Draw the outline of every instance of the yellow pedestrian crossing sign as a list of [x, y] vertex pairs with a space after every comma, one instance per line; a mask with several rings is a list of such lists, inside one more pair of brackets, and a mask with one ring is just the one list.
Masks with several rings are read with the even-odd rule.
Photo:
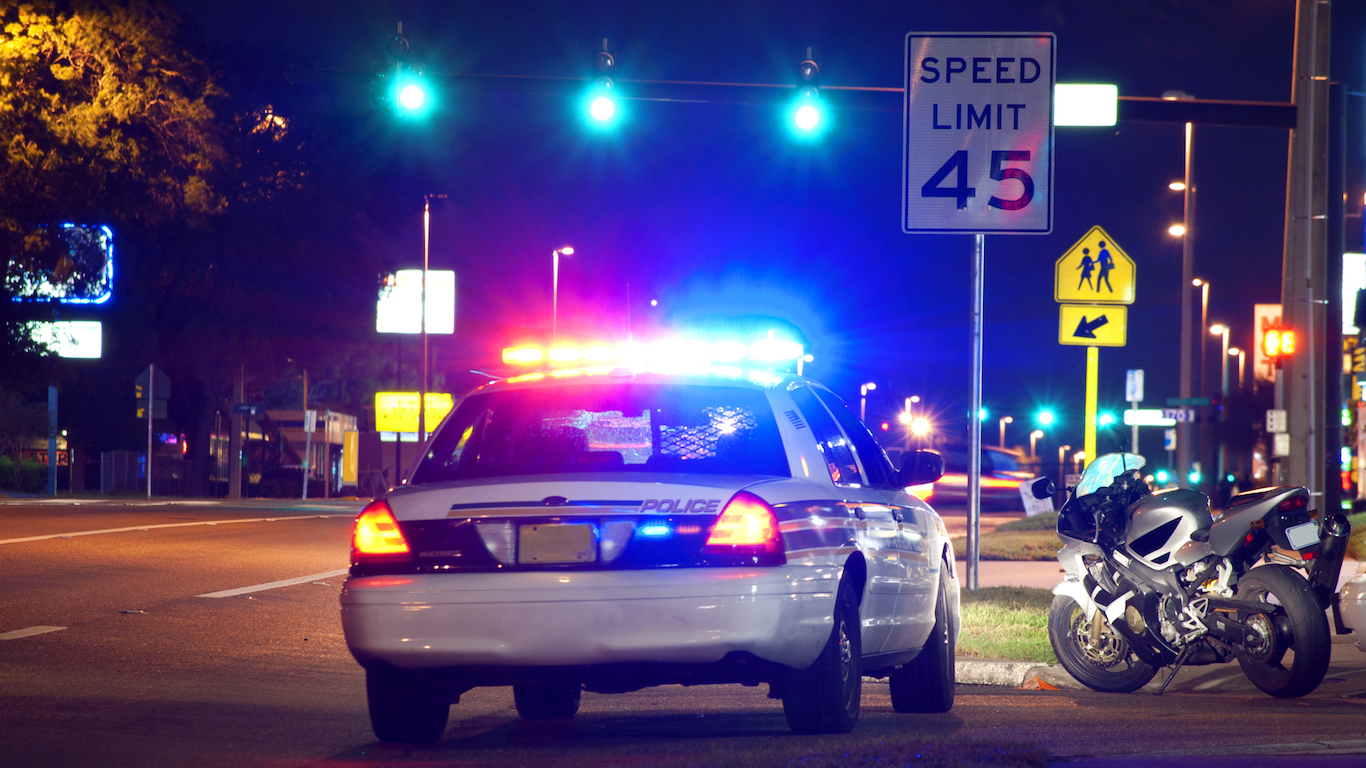
[[1094, 226], [1056, 262], [1055, 279], [1055, 301], [1060, 302], [1111, 304], [1132, 304], [1135, 296], [1136, 270], [1134, 262], [1100, 226]]
[[1111, 305], [1079, 305], [1065, 304], [1060, 306], [1059, 343], [1065, 345], [1122, 347], [1127, 342], [1127, 307]]

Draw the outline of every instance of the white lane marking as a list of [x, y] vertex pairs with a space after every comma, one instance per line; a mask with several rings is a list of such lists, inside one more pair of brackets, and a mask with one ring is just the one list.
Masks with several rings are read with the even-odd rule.
[[66, 629], [66, 627], [50, 626], [45, 626], [39, 625], [3, 633], [0, 633], [0, 641], [8, 640], [12, 640], [58, 631]]
[[224, 598], [281, 587], [290, 586], [342, 575], [348, 573], [349, 568], [332, 571], [245, 587], [197, 595], [197, 597], [210, 598]]
[[60, 538], [67, 539], [78, 536], [83, 536], [135, 531], [146, 531], [154, 529], [194, 526], [213, 526], [224, 524], [246, 523], [287, 520], [326, 519], [335, 516], [351, 517], [349, 515], [311, 515], [307, 516], [276, 518], [259, 518], [194, 522], [186, 523], [164, 524], [84, 531], [0, 540], [0, 545], [44, 540]]

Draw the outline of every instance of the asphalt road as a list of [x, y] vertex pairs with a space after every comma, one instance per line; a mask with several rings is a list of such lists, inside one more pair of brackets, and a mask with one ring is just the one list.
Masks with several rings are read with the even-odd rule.
[[[9, 765], [321, 766], [442, 764], [491, 766], [782, 765], [813, 750], [832, 755], [926, 739], [1036, 745], [1057, 759], [1239, 752], [1338, 751], [1366, 753], [1366, 665], [1330, 669], [1330, 682], [1304, 700], [1280, 701], [1248, 690], [1186, 685], [1161, 697], [960, 685], [952, 713], [918, 717], [893, 713], [885, 684], [867, 684], [859, 727], [847, 737], [795, 737], [788, 733], [779, 702], [766, 698], [766, 689], [736, 686], [666, 687], [613, 696], [587, 694], [575, 721], [530, 723], [518, 720], [507, 689], [477, 689], [455, 706], [444, 741], [430, 747], [396, 747], [375, 742], [365, 713], [363, 673], [347, 653], [338, 620], [339, 576], [320, 576], [346, 568], [350, 520], [359, 504], [282, 509], [278, 506], [41, 504], [0, 501], [0, 753]], [[202, 596], [282, 581], [294, 583], [222, 597]], [[81, 531], [133, 528], [83, 536]], [[1361, 652], [1340, 643], [1334, 653]], [[29, 634], [36, 626], [63, 628]]]

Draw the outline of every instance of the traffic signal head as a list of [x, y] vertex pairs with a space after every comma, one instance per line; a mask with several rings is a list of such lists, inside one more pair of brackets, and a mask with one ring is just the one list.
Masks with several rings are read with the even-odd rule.
[[607, 50], [607, 40], [603, 39], [603, 49], [595, 54], [594, 63], [595, 75], [586, 94], [584, 102], [590, 124], [600, 127], [609, 127], [615, 123], [619, 115], [618, 95], [611, 75], [615, 70], [615, 57]]
[[1275, 361], [1279, 368], [1284, 358], [1295, 354], [1297, 347], [1297, 333], [1292, 329], [1278, 327], [1265, 329], [1262, 338], [1262, 351], [1265, 356]]
[[788, 120], [795, 137], [806, 139], [817, 139], [824, 133], [828, 125], [827, 113], [819, 92], [819, 65], [811, 58], [811, 49], [807, 48], [807, 58], [799, 64], [799, 80], [796, 97], [792, 102], [788, 111]]

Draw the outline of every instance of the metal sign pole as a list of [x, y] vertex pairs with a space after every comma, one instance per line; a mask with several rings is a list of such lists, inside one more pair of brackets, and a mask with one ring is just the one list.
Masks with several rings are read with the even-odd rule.
[[980, 519], [981, 433], [983, 337], [984, 234], [976, 234], [972, 272], [972, 288], [973, 292], [971, 330], [970, 412], [969, 416], [970, 432], [968, 479], [967, 576], [968, 588], [976, 591], [979, 587], [978, 570], [980, 551]]

